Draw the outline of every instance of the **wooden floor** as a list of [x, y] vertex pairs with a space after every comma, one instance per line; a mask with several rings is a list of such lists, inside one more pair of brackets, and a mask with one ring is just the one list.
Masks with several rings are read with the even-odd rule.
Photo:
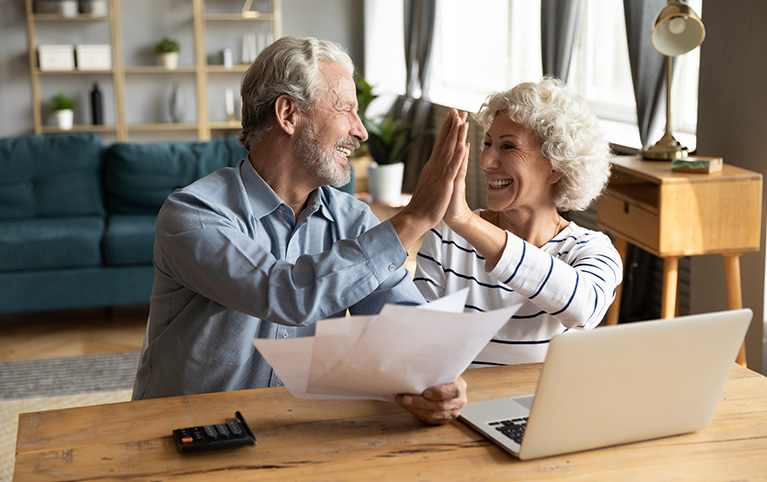
[[124, 307], [83, 309], [62, 311], [9, 314], [0, 315], [0, 361], [11, 361], [88, 355], [131, 351], [140, 349], [146, 327], [149, 309], [148, 305]]

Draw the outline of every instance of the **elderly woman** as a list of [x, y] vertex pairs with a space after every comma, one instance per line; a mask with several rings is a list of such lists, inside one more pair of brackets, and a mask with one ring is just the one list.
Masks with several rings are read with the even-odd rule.
[[594, 115], [583, 100], [556, 79], [544, 78], [537, 82], [523, 83], [506, 92], [491, 94], [475, 117], [486, 132], [479, 162], [487, 181], [487, 210], [472, 211], [465, 201], [465, 175], [468, 156], [456, 181], [451, 204], [443, 221], [426, 234], [417, 258], [415, 282], [428, 301], [466, 287], [470, 288], [465, 310], [486, 311], [514, 305], [517, 311], [476, 358], [472, 366], [543, 362], [550, 339], [571, 329], [589, 329], [598, 325], [613, 299], [622, 277], [622, 263], [609, 238], [602, 233], [586, 229], [561, 217], [559, 211], [584, 210], [601, 193], [609, 177], [609, 149]]

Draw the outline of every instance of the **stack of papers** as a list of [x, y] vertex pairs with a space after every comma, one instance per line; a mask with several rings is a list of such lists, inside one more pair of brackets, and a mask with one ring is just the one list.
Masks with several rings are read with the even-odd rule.
[[368, 399], [393, 401], [397, 394], [420, 394], [427, 388], [452, 382], [467, 368], [492, 337], [508, 320], [515, 308], [511, 307], [483, 313], [462, 313], [468, 291], [465, 289], [422, 306], [385, 305], [379, 315], [328, 319], [317, 322], [314, 336], [289, 339], [254, 339], [253, 343], [291, 393], [298, 398], [331, 399]]

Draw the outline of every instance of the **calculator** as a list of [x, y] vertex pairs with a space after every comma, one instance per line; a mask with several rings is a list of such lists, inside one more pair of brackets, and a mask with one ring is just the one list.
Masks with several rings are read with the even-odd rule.
[[256, 445], [256, 438], [240, 412], [236, 410], [234, 422], [230, 422], [194, 427], [184, 428], [173, 430], [173, 438], [180, 453], [184, 453], [204, 451], [246, 445]]

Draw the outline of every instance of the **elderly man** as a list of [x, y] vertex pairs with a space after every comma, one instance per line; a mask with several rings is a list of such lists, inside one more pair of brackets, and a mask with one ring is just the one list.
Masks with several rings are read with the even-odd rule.
[[[240, 139], [250, 154], [235, 167], [221, 169], [170, 195], [159, 213], [154, 251], [155, 279], [150, 305], [150, 316], [132, 398], [140, 399], [282, 385], [272, 369], [252, 345], [251, 338], [283, 338], [312, 335], [315, 321], [334, 316], [378, 313], [385, 303], [424, 303], [403, 265], [412, 244], [444, 216], [452, 193], [453, 182], [468, 151], [465, 140], [468, 127], [465, 117], [452, 110], [447, 116], [433, 152], [421, 175], [410, 204], [388, 222], [380, 223], [365, 204], [329, 186], [342, 186], [350, 180], [348, 157], [368, 136], [359, 118], [351, 59], [338, 45], [324, 41], [284, 37], [265, 48], [244, 76], [241, 90], [243, 127]], [[427, 423], [444, 423], [455, 418], [466, 402], [465, 383], [461, 378], [449, 384], [430, 388], [423, 393], [398, 395], [397, 402]]]

